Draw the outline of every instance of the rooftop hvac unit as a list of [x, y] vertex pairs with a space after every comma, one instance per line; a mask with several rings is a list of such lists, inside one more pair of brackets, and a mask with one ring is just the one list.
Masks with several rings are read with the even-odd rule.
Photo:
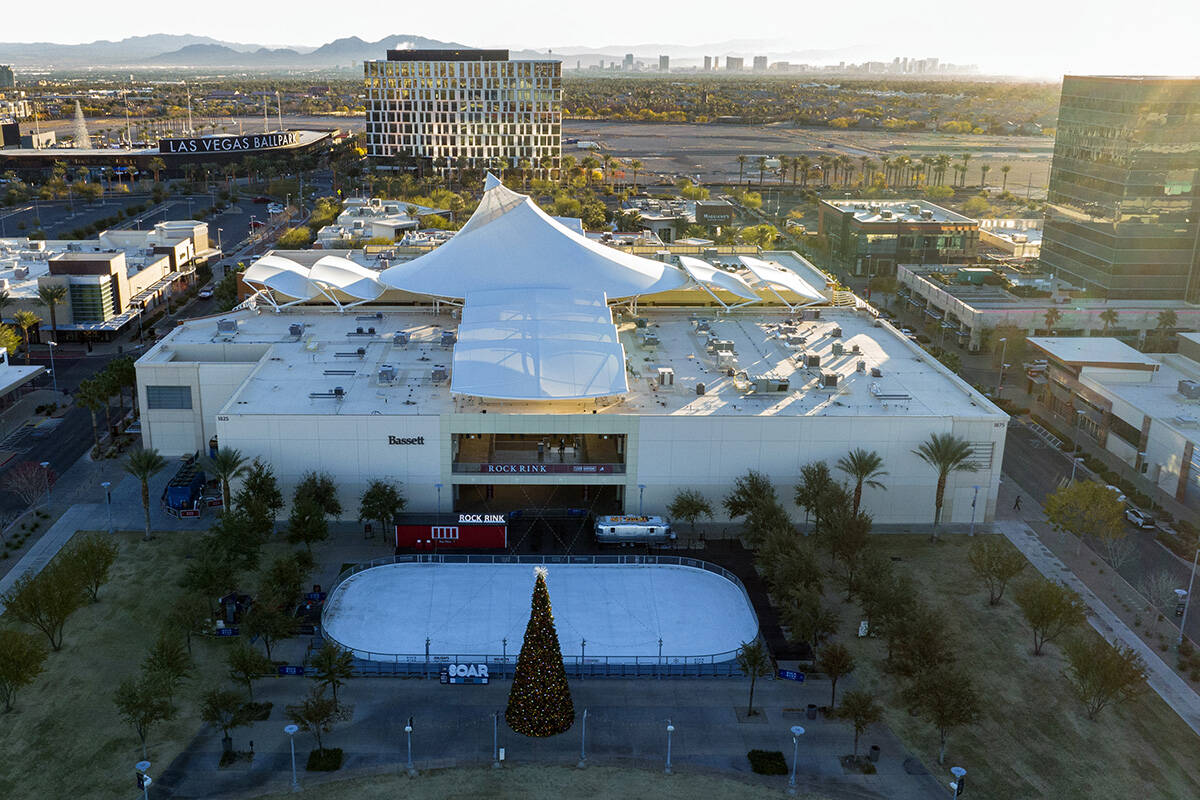
[[360, 326], [356, 328], [355, 333], [359, 335], [365, 334], [364, 333], [364, 328]]
[[29, 278], [29, 269], [26, 267], [16, 267], [14, 270], [14, 279], [21, 280]]
[[358, 357], [361, 358], [365, 357], [366, 353], [366, 349], [362, 347], [358, 347], [355, 352]]
[[366, 330], [369, 335], [373, 335], [376, 334], [376, 328], [374, 327], [370, 327]]
[[440, 343], [443, 348], [448, 348], [453, 346], [456, 342], [456, 334], [452, 331], [443, 331], [441, 335]]
[[802, 310], [803, 314], [802, 318], [807, 321], [818, 320], [820, 319], [820, 309], [814, 308]]
[[932, 210], [921, 210], [920, 215], [923, 220], [932, 220], [934, 215]]
[[791, 348], [799, 348], [805, 346], [807, 342], [807, 338], [808, 337], [796, 334], [788, 334], [785, 340], [787, 346]]
[[706, 391], [706, 385], [702, 382], [698, 382], [696, 386], [696, 394], [699, 396], [703, 396]]
[[819, 367], [821, 362], [820, 356], [817, 354], [808, 354], [805, 359], [805, 366], [810, 368], [815, 367]]
[[882, 376], [882, 370], [877, 367], [873, 367], [870, 371], [871, 376], [877, 378]]
[[217, 329], [218, 333], [227, 334], [236, 333], [238, 332], [239, 324], [238, 320], [230, 319], [222, 319], [217, 321]]
[[908, 204], [908, 212], [911, 214], [919, 214], [921, 210], [920, 204]]
[[826, 388], [836, 388], [838, 385], [840, 376], [836, 373], [824, 373], [822, 376], [822, 386]]
[[431, 380], [435, 383], [440, 383], [446, 381], [448, 376], [447, 368], [443, 365], [437, 365], [432, 368], [431, 375]]
[[754, 379], [755, 388], [756, 392], [762, 393], [771, 392], [788, 392], [790, 384], [788, 380], [771, 376], [759, 376]]
[[834, 327], [831, 332], [832, 337], [837, 338], [841, 338], [843, 335], [843, 331], [841, 327]]
[[340, 399], [344, 398], [345, 394], [344, 388], [340, 386], [336, 386], [333, 391], [334, 398]]
[[844, 345], [840, 342], [832, 342], [832, 354], [835, 356], [842, 356], [844, 352]]
[[410, 336], [408, 332], [401, 331], [393, 334], [392, 341], [393, 347], [402, 348], [407, 348], [409, 343], [409, 338]]
[[705, 333], [711, 331], [711, 322], [708, 320], [700, 320], [696, 322], [696, 331], [699, 333]]
[[1195, 400], [1200, 398], [1200, 382], [1185, 379], [1179, 381], [1177, 386], [1179, 394], [1188, 399]]
[[378, 377], [379, 383], [390, 383], [396, 380], [397, 373], [396, 368], [392, 365], [388, 364], [384, 364], [379, 366]]
[[857, 372], [861, 373], [865, 373], [866, 369], [866, 362], [863, 360], [858, 360], [856, 367]]
[[646, 332], [642, 335], [641, 339], [644, 346], [654, 348], [658, 347], [660, 343], [658, 336], [653, 333]]
[[892, 211], [884, 209], [879, 212], [881, 219], [892, 219]]
[[657, 373], [657, 382], [659, 386], [673, 386], [675, 381], [675, 373], [673, 368], [665, 367], [667, 368], [658, 368]]
[[293, 337], [299, 337], [303, 335], [304, 328], [303, 324], [293, 323], [289, 325], [289, 335]]
[[858, 344], [853, 344], [851, 350], [852, 354], [861, 354], [861, 346]]

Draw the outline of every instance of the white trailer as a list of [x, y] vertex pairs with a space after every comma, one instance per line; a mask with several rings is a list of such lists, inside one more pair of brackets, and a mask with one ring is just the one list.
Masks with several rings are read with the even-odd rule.
[[675, 540], [676, 536], [667, 519], [657, 516], [623, 515], [601, 516], [596, 518], [595, 529], [596, 538], [599, 543], [616, 543], [623, 544], [646, 543], [660, 543]]

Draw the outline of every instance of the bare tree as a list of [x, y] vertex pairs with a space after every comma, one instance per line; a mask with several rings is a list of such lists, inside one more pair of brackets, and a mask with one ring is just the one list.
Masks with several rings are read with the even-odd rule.
[[23, 462], [8, 470], [5, 475], [3, 485], [4, 489], [17, 495], [26, 505], [33, 506], [48, 493], [55, 484], [57, 479], [57, 473], [49, 467], [43, 468], [40, 464], [33, 462]]

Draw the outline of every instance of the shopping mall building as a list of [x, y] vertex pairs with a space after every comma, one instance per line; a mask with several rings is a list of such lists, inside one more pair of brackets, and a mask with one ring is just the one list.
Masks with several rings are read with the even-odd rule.
[[587, 239], [490, 177], [484, 198], [469, 222], [447, 243], [409, 261], [375, 269], [339, 255], [264, 255], [243, 277], [256, 294], [226, 316], [187, 320], [137, 361], [144, 444], [174, 458], [209, 449], [214, 441], [270, 463], [288, 490], [308, 470], [325, 470], [337, 480], [347, 518], [357, 518], [358, 496], [374, 478], [402, 483], [410, 511], [496, 515], [532, 509], [568, 508], [600, 513], [661, 513], [682, 488], [708, 495], [721, 523], [721, 501], [738, 477], [753, 469], [768, 474], [789, 509], [801, 466], [820, 459], [832, 464], [854, 447], [877, 451], [884, 460], [886, 490], [866, 489], [863, 502], [880, 526], [928, 524], [933, 515], [936, 474], [912, 452], [933, 433], [952, 433], [972, 443], [977, 471], [954, 473], [948, 482], [944, 520], [954, 523], [987, 522], [994, 516], [1007, 416], [865, 306], [834, 307], [824, 275], [793, 253], [642, 257]]

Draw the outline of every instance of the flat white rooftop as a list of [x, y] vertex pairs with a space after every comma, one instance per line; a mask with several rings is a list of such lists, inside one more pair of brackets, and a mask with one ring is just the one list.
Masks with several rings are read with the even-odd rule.
[[[1004, 416], [993, 405], [887, 324], [857, 310], [821, 308], [820, 319], [805, 321], [783, 309], [749, 308], [719, 315], [715, 309], [640, 308], [637, 319], [626, 309], [617, 311], [615, 322], [624, 351], [629, 390], [625, 395], [584, 400], [544, 401], [501, 401], [454, 395], [449, 389], [453, 350], [447, 335], [458, 331], [457, 309], [443, 305], [439, 314], [431, 307], [391, 308], [357, 314], [287, 308], [280, 312], [243, 310], [225, 317], [238, 322], [237, 332], [219, 332], [216, 317], [187, 320], [145, 354], [138, 366], [204, 361], [254, 363], [254, 367], [219, 413], [340, 415], [478, 413], [574, 413], [720, 416]], [[396, 346], [395, 333], [406, 334], [407, 344]], [[721, 342], [713, 353], [708, 340]]]
[[852, 211], [855, 220], [864, 223], [894, 223], [898, 222], [911, 223], [974, 223], [972, 219], [927, 201], [917, 199], [888, 201], [847, 199], [825, 201], [842, 212]]
[[1027, 341], [1064, 363], [1080, 366], [1113, 366], [1120, 367], [1154, 369], [1159, 366], [1159, 362], [1147, 355], [1142, 353], [1117, 339], [1108, 337], [1030, 337]]
[[[518, 654], [529, 618], [534, 572], [531, 564], [465, 564], [403, 563], [374, 567], [349, 577], [332, 592], [323, 615], [323, 632], [364, 659], [392, 661], [389, 655], [413, 655], [423, 660], [427, 640], [431, 655], [501, 655], [506, 645], [511, 656]], [[753, 641], [759, 631], [756, 616], [741, 588], [721, 575], [689, 566], [574, 564], [548, 566], [547, 582], [561, 651], [566, 656], [579, 655], [585, 639], [587, 658], [627, 659], [727, 654], [730, 659], [743, 641]]]

